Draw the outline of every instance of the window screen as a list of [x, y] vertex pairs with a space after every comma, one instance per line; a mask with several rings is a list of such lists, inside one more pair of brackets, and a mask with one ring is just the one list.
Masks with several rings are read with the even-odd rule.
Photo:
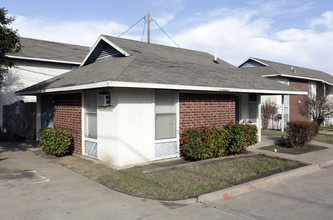
[[173, 91], [164, 91], [158, 90], [156, 91], [155, 92], [155, 136], [156, 140], [174, 138], [176, 138], [176, 93]]
[[96, 139], [97, 137], [97, 100], [96, 91], [94, 90], [87, 90], [89, 91], [85, 91], [84, 95], [85, 111], [85, 136], [87, 137]]

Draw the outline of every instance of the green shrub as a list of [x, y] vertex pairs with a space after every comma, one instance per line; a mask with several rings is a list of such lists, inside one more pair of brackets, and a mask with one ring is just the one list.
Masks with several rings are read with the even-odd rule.
[[40, 133], [40, 146], [42, 147], [42, 151], [47, 154], [57, 156], [63, 156], [68, 154], [71, 153], [72, 141], [71, 135], [68, 131], [59, 129], [47, 128], [46, 129], [42, 129]]
[[256, 126], [245, 124], [240, 124], [231, 124], [227, 125], [222, 128], [208, 128], [190, 129], [186, 129], [182, 131], [181, 140], [181, 154], [185, 159], [192, 160], [201, 160], [239, 153], [243, 151], [250, 145], [257, 143], [257, 130]]
[[197, 129], [189, 129], [183, 130], [181, 138], [181, 153], [184, 158], [190, 160], [203, 160], [211, 158], [219, 157], [223, 154], [227, 144], [226, 131], [220, 128], [201, 128]]
[[289, 146], [294, 147], [292, 148], [302, 147], [313, 139], [316, 134], [318, 127], [316, 122], [296, 121], [292, 121], [287, 123], [288, 127], [288, 142]]
[[256, 126], [248, 124], [239, 124], [237, 123], [233, 124], [234, 123], [224, 126], [224, 129], [228, 131], [228, 145], [225, 151], [227, 155], [240, 153], [241, 152], [247, 149], [245, 148], [247, 147], [256, 143], [257, 143], [257, 130]]
[[258, 138], [257, 134], [258, 130], [256, 126], [254, 125], [249, 124], [245, 124], [244, 127], [245, 131], [244, 133], [246, 141], [247, 147], [251, 145], [253, 145], [257, 143], [258, 143]]

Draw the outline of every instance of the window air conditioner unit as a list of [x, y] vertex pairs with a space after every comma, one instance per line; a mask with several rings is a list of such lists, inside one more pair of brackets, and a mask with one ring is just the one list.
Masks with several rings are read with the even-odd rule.
[[102, 92], [98, 94], [98, 106], [100, 107], [104, 107], [111, 106], [111, 103], [110, 92]]

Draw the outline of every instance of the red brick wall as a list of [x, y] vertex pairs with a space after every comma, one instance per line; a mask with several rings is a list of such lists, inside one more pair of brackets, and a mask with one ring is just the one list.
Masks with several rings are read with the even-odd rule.
[[179, 96], [179, 104], [180, 130], [191, 128], [209, 127], [212, 126], [220, 127], [230, 122], [235, 122], [235, 95], [217, 94], [198, 94], [180, 93]]
[[[304, 105], [303, 101], [304, 97], [307, 97], [307, 95], [290, 95], [290, 102], [289, 106], [290, 116], [289, 116], [290, 121], [301, 120], [306, 121], [309, 119], [305, 116], [302, 116], [299, 112], [299, 108], [304, 107]], [[289, 84], [289, 85], [308, 92], [308, 81], [294, 79], [290, 79]]]
[[73, 138], [74, 146], [74, 154], [82, 155], [82, 133], [81, 124], [82, 126], [81, 119], [81, 109], [82, 103], [81, 98], [81, 94], [67, 94], [65, 95], [59, 95], [55, 96], [54, 115], [54, 129], [64, 129], [70, 132]]

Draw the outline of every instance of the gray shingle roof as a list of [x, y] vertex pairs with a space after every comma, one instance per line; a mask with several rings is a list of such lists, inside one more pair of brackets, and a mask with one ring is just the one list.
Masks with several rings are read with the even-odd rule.
[[[298, 77], [302, 77], [319, 80], [322, 80], [328, 83], [333, 84], [333, 78], [328, 74], [322, 71], [306, 68], [301, 67], [293, 65], [280, 63], [266, 60], [262, 59], [254, 58], [255, 59], [266, 64], [273, 69], [279, 74], [288, 75], [288, 76], [297, 78]], [[296, 70], [295, 74], [291, 69], [292, 65]]]
[[176, 85], [187, 86], [214, 87], [236, 89], [259, 90], [290, 91], [299, 91], [299, 90], [277, 82], [273, 80], [261, 77], [261, 74], [272, 74], [273, 70], [270, 68], [265, 68], [255, 71], [251, 68], [239, 69], [219, 59], [219, 65], [213, 61], [213, 56], [206, 53], [190, 50], [168, 47], [154, 44], [150, 44], [107, 36], [103, 36], [127, 52], [132, 56], [116, 58], [90, 64], [35, 85], [26, 89], [20, 91], [19, 94], [39, 93], [48, 89], [63, 88], [90, 84], [108, 81], [115, 82], [122, 82]]
[[13, 54], [9, 54], [9, 55], [17, 57], [32, 58], [52, 60], [61, 61], [74, 62], [81, 63], [89, 51], [89, 47], [82, 46], [62, 43], [35, 39], [20, 37], [22, 48], [18, 53]]
[[[176, 66], [178, 62], [182, 65], [185, 63], [191, 64], [195, 64], [197, 63], [201, 65], [212, 66], [216, 67], [216, 63], [213, 62], [213, 56], [205, 52], [195, 51], [196, 50], [183, 49], [172, 47], [155, 44], [148, 44], [144, 42], [140, 42], [126, 39], [113, 37], [105, 35], [101, 35], [129, 53], [133, 55], [140, 55], [140, 60], [149, 59], [150, 62], [154, 62], [157, 61], [162, 60], [166, 62], [171, 62]], [[236, 67], [218, 58], [219, 66], [229, 68], [236, 68]]]

